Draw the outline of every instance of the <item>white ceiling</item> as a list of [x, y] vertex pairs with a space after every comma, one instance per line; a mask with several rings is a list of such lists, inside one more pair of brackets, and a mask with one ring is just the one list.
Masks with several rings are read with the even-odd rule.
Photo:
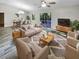
[[[0, 0], [0, 3], [2, 3], [13, 6], [26, 10], [33, 10], [38, 8], [41, 4], [41, 0]], [[79, 0], [53, 0], [56, 1], [56, 2], [55, 6], [58, 7], [62, 7], [67, 6], [65, 7], [70, 6], [75, 6], [79, 5]]]

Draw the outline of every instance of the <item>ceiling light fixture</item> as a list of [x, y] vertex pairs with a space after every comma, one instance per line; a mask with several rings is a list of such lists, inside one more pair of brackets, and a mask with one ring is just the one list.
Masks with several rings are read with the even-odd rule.
[[43, 1], [41, 6], [44, 7], [46, 7], [47, 6], [45, 2]]
[[55, 0], [44, 0], [46, 3], [55, 2], [57, 1]]
[[19, 12], [18, 10], [18, 14], [24, 14], [24, 11], [20, 10]]

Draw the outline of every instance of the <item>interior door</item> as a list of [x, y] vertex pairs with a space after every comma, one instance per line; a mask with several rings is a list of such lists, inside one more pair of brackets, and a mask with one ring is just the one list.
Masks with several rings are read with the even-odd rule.
[[4, 27], [4, 13], [0, 13], [0, 27]]

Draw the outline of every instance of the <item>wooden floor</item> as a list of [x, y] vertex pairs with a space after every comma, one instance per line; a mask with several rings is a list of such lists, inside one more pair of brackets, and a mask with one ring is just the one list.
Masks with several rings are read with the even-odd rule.
[[0, 31], [0, 45], [8, 41], [12, 40], [12, 28], [9, 27], [3, 28], [1, 26]]
[[[0, 59], [11, 59], [10, 56], [11, 58], [12, 54], [15, 54], [13, 56], [17, 55], [16, 54], [12, 53], [15, 49], [15, 47], [12, 41], [12, 28], [8, 27], [4, 28], [0, 27]], [[13, 59], [17, 59], [13, 57], [12, 57]], [[11, 53], [11, 54], [10, 55], [10, 53]]]
[[[17, 57], [16, 57], [16, 49], [15, 46], [12, 44], [13, 42], [12, 42], [12, 28], [8, 27], [7, 28], [0, 28], [0, 49], [2, 45], [2, 47], [4, 47], [4, 52], [2, 52], [2, 53], [4, 53], [4, 55], [3, 55], [2, 57], [0, 57], [0, 59], [17, 59]], [[59, 43], [62, 43], [65, 38], [63, 39], [61, 36], [58, 35], [55, 35], [55, 39], [58, 40]], [[8, 44], [4, 44], [4, 43], [8, 43]], [[1, 53], [1, 50], [0, 50], [0, 53]], [[5, 57], [3, 56], [6, 55]], [[2, 44], [4, 44], [4, 46]], [[59, 54], [59, 52], [58, 53]], [[62, 40], [61, 40], [62, 39]], [[9, 42], [8, 41], [9, 41]], [[53, 42], [52, 43], [53, 43]], [[3, 49], [2, 49], [3, 50]], [[2, 55], [2, 54], [1, 54]]]

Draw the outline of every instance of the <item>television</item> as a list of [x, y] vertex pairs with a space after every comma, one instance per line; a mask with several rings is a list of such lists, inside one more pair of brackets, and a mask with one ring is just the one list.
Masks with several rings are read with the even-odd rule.
[[59, 18], [58, 21], [58, 25], [69, 27], [70, 27], [70, 19], [63, 18]]

